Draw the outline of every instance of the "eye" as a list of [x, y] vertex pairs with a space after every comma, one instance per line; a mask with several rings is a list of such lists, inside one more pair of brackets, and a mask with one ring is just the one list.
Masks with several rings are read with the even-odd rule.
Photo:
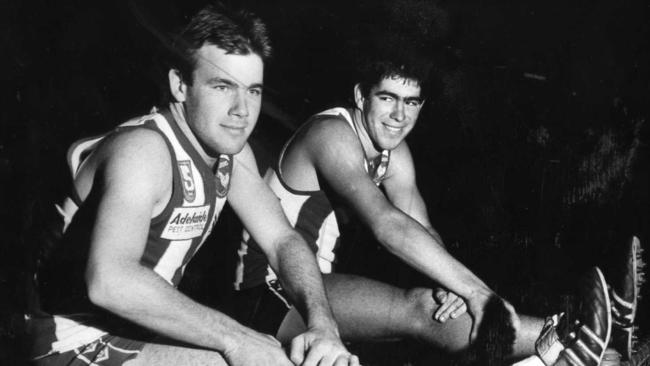
[[421, 101], [417, 100], [409, 100], [405, 103], [409, 106], [412, 107], [418, 107], [422, 104]]
[[229, 90], [229, 85], [225, 84], [216, 84], [211, 87], [214, 89], [220, 91], [225, 91]]
[[378, 97], [381, 101], [390, 102], [394, 101], [393, 100], [393, 98], [389, 96], [382, 95]]
[[262, 89], [260, 88], [253, 88], [248, 90], [248, 92], [252, 95], [257, 97], [262, 95]]

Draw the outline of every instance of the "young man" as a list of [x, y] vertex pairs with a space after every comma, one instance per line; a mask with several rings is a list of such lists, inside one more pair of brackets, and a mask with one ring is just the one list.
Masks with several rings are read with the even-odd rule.
[[[347, 340], [375, 340], [411, 337], [452, 352], [465, 349], [476, 335], [488, 300], [496, 296], [491, 289], [462, 264], [449, 254], [430, 222], [425, 205], [416, 185], [414, 164], [405, 138], [413, 129], [424, 102], [422, 89], [427, 71], [388, 58], [369, 63], [361, 70], [359, 82], [354, 88], [354, 108], [334, 108], [315, 115], [294, 134], [282, 149], [277, 166], [264, 177], [280, 200], [288, 219], [305, 237], [315, 253], [324, 276], [326, 290], [343, 338]], [[534, 359], [549, 365], [575, 356], [587, 365], [598, 365], [609, 339], [611, 319], [606, 285], [600, 272], [595, 269], [583, 291], [580, 324], [569, 332], [556, 332], [557, 319], [549, 321], [515, 314], [514, 309], [506, 303], [516, 334], [511, 357], [532, 356], [537, 351], [542, 357]], [[362, 277], [332, 273], [340, 226], [351, 211], [369, 228], [379, 242], [392, 253], [448, 290], [418, 288], [405, 290]], [[290, 337], [301, 327], [299, 318], [283, 295], [283, 291], [253, 236], [244, 232], [235, 287], [239, 290], [240, 318], [243, 322], [276, 334], [280, 340]], [[586, 354], [576, 343], [576, 338], [567, 338], [571, 332], [579, 338], [587, 334], [579, 343], [588, 345]]]
[[[342, 344], [326, 298], [317, 264], [305, 241], [288, 223], [275, 197], [259, 175], [254, 157], [247, 140], [258, 119], [262, 97], [264, 60], [269, 56], [270, 48], [264, 24], [250, 14], [207, 7], [194, 16], [180, 34], [175, 45], [180, 55], [167, 71], [171, 104], [160, 111], [126, 122], [109, 134], [77, 143], [68, 152], [74, 183], [71, 194], [58, 209], [62, 219], [63, 238], [43, 261], [37, 277], [43, 312], [31, 315], [28, 322], [33, 338], [33, 360], [40, 365], [293, 365], [358, 365], [358, 359], [349, 353]], [[276, 339], [248, 328], [219, 312], [192, 301], [176, 289], [186, 265], [209, 234], [226, 200], [258, 243], [308, 323], [308, 329], [293, 340], [288, 355]]]

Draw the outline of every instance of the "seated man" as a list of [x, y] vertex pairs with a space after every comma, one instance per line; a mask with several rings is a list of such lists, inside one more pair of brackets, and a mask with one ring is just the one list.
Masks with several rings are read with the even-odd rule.
[[[266, 181], [278, 197], [288, 219], [310, 244], [323, 273], [326, 290], [343, 338], [347, 340], [376, 340], [410, 337], [451, 352], [466, 349], [475, 337], [487, 303], [495, 294], [486, 284], [446, 251], [441, 239], [430, 223], [425, 205], [416, 185], [414, 163], [405, 138], [413, 129], [424, 102], [422, 87], [426, 82], [427, 70], [389, 56], [382, 56], [366, 64], [361, 70], [354, 92], [355, 107], [329, 109], [312, 117], [296, 131], [283, 148], [276, 166], [265, 175]], [[516, 331], [511, 357], [518, 358], [535, 354], [536, 340], [539, 354], [547, 365], [556, 362], [562, 349], [569, 346], [561, 358], [575, 356], [587, 365], [598, 365], [609, 339], [611, 319], [606, 285], [599, 271], [592, 278], [582, 302], [588, 301], [579, 326], [570, 332], [589, 338], [587, 352], [552, 331], [545, 329], [545, 320], [516, 314], [511, 306], [505, 303]], [[240, 321], [267, 332], [275, 332], [281, 341], [291, 338], [300, 327], [300, 320], [284, 292], [252, 234], [244, 231], [235, 286], [238, 290]], [[446, 289], [417, 288], [406, 290], [357, 276], [332, 273], [341, 222], [348, 215], [341, 212], [352, 213], [371, 230], [377, 240], [389, 251]], [[550, 320], [547, 328], [552, 329], [558, 323]]]
[[[320, 272], [306, 242], [288, 223], [275, 197], [258, 173], [254, 156], [246, 142], [257, 121], [261, 106], [264, 60], [269, 56], [270, 48], [264, 24], [249, 13], [206, 7], [195, 15], [175, 40], [175, 56], [166, 75], [170, 101], [162, 110], [124, 123], [111, 133], [75, 144], [68, 152], [73, 179], [70, 195], [58, 208], [62, 238], [42, 259], [37, 277], [42, 309], [29, 315], [27, 321], [32, 340], [32, 361], [39, 365], [290, 365], [295, 364], [358, 365], [358, 359], [347, 351], [340, 341], [337, 327], [326, 299]], [[309, 329], [297, 336], [289, 355], [275, 338], [246, 327], [224, 314], [195, 302], [176, 290], [186, 265], [210, 233], [226, 199], [268, 257], [270, 264], [307, 321]]]

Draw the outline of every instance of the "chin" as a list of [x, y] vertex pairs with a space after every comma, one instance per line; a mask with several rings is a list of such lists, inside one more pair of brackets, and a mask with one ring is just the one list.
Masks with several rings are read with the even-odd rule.
[[400, 144], [402, 140], [398, 140], [400, 141], [385, 141], [380, 143], [378, 147], [380, 147], [382, 151], [383, 150], [394, 150]]
[[243, 149], [245, 145], [245, 142], [244, 144], [229, 146], [224, 147], [220, 149], [220, 153], [223, 154], [234, 155], [240, 153]]

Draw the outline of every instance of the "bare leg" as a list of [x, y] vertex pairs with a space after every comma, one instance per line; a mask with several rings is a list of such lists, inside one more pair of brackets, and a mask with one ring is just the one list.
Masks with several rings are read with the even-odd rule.
[[204, 365], [217, 366], [221, 365], [226, 366], [226, 362], [218, 352], [160, 344], [154, 344], [150, 343], [145, 345], [140, 354], [134, 359], [127, 361], [123, 366], [144, 366], [148, 365], [169, 366], [183, 365], [190, 366], [200, 366]]
[[[472, 320], [467, 313], [456, 319], [451, 319], [443, 323], [433, 320], [432, 315], [438, 307], [433, 299], [431, 289], [418, 288], [407, 290], [394, 287], [383, 283], [357, 276], [337, 274], [328, 274], [323, 277], [328, 297], [339, 326], [342, 337], [346, 340], [386, 340], [408, 337], [420, 340], [448, 352], [459, 352], [468, 346]], [[521, 357], [535, 354], [534, 344], [543, 326], [543, 319], [520, 315], [521, 325], [517, 333], [513, 357]], [[297, 312], [293, 309], [285, 318], [278, 334], [278, 339], [283, 343], [301, 332], [304, 327]]]

